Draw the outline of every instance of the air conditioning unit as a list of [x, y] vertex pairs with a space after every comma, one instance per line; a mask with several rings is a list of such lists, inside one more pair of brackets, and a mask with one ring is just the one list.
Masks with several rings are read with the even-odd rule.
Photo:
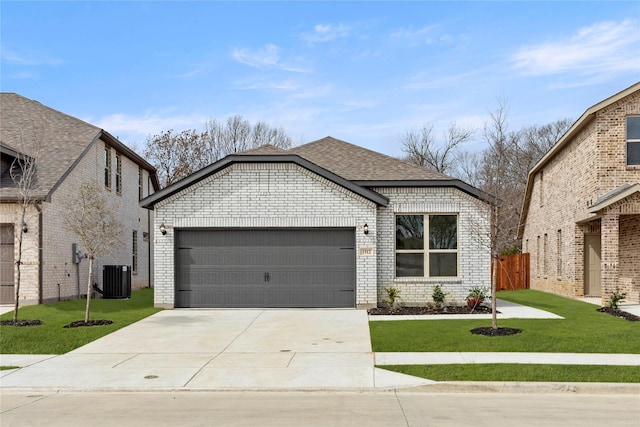
[[124, 265], [105, 265], [103, 268], [103, 298], [108, 299], [125, 299], [131, 297], [131, 267]]

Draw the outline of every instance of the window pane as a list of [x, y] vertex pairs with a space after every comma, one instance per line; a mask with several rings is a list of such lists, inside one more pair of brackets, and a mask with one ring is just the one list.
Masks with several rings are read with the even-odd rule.
[[429, 277], [435, 277], [442, 276], [453, 277], [457, 276], [457, 253], [431, 253], [429, 256]]
[[627, 140], [640, 140], [640, 116], [636, 116], [634, 117], [627, 117]]
[[640, 142], [627, 142], [627, 165], [640, 165]]
[[424, 254], [404, 253], [398, 253], [396, 256], [396, 277], [424, 277]]
[[429, 215], [429, 249], [457, 249], [457, 223], [455, 215]]
[[396, 249], [424, 249], [424, 217], [421, 215], [398, 215], [396, 218]]

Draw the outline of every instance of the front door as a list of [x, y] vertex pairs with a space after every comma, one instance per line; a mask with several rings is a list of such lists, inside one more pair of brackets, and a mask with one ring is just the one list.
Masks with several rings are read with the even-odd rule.
[[0, 224], [0, 303], [5, 304], [14, 303], [15, 299], [14, 282], [15, 252], [14, 254], [14, 229], [13, 224]]
[[585, 296], [601, 296], [601, 235], [585, 235], [585, 245], [584, 252], [585, 256], [584, 271], [585, 272], [584, 283], [585, 287], [584, 292]]

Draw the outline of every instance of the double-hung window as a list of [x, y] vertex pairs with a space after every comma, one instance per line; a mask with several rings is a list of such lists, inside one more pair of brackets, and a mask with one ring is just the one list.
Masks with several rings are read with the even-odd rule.
[[458, 256], [457, 215], [449, 214], [403, 214], [396, 216], [396, 277], [458, 277]]
[[631, 116], [627, 118], [627, 125], [626, 132], [627, 142], [626, 140], [627, 148], [627, 165], [640, 165], [640, 116]]

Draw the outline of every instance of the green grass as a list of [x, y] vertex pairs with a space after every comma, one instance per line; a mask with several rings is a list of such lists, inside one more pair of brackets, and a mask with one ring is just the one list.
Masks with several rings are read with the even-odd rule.
[[[94, 299], [91, 303], [90, 319], [94, 320], [101, 319], [113, 320], [114, 324], [99, 326], [71, 328], [62, 328], [75, 320], [84, 320], [86, 300], [73, 300], [41, 305], [23, 307], [19, 309], [19, 319], [24, 320], [39, 319], [43, 321], [43, 325], [26, 327], [0, 326], [0, 353], [7, 354], [62, 354], [77, 348], [159, 311], [153, 307], [153, 289], [146, 288], [132, 292], [132, 296], [129, 300], [106, 299]], [[6, 313], [0, 317], [3, 320], [12, 319], [13, 313]]]
[[491, 319], [461, 320], [371, 321], [370, 326], [373, 351], [378, 352], [553, 352], [600, 353], [619, 353], [636, 354], [640, 353], [640, 322], [632, 322], [596, 311], [597, 306], [547, 293], [530, 290], [500, 292], [498, 298], [546, 310], [562, 316], [566, 319], [498, 319], [498, 326], [522, 329], [522, 333], [510, 336], [491, 337], [470, 334], [470, 329], [483, 326], [491, 326]]
[[640, 366], [567, 365], [513, 364], [470, 364], [468, 365], [396, 365], [378, 366], [385, 369], [406, 374], [438, 381], [516, 381], [539, 382], [609, 382], [640, 383]]

